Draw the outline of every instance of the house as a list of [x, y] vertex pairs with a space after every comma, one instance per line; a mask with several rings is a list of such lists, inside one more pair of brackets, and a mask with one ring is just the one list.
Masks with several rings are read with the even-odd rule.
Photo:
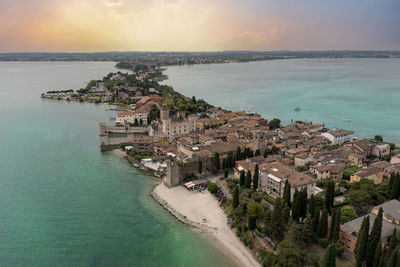
[[378, 184], [382, 183], [383, 177], [383, 171], [375, 167], [368, 167], [370, 168], [365, 168], [361, 169], [356, 173], [350, 177], [350, 183], [359, 182], [362, 178], [369, 179], [374, 181], [374, 184]]
[[372, 151], [371, 154], [379, 158], [382, 158], [388, 156], [390, 153], [390, 145], [388, 144], [379, 144], [375, 146]]
[[291, 186], [291, 194], [292, 198], [296, 188], [298, 191], [306, 189], [308, 196], [315, 194], [316, 184], [316, 179], [306, 174], [302, 173], [296, 171], [290, 167], [279, 162], [274, 162], [270, 163], [264, 163], [259, 166], [259, 189], [269, 194], [274, 197], [282, 197], [286, 180], [287, 180]]
[[330, 131], [321, 133], [321, 135], [325, 137], [329, 140], [330, 140], [332, 145], [341, 145], [347, 142], [352, 142], [354, 137], [354, 133], [355, 132], [341, 129], [335, 129]]
[[140, 108], [146, 104], [146, 103], [150, 102], [161, 103], [163, 102], [163, 98], [161, 96], [155, 95], [151, 95], [153, 96], [147, 96], [143, 98], [136, 103], [136, 108]]
[[344, 168], [345, 170], [346, 165], [344, 163], [340, 163], [334, 164], [336, 163], [332, 163], [330, 164], [322, 165], [322, 164], [310, 167], [310, 172], [316, 175], [317, 176], [317, 180], [329, 179], [333, 180], [338, 181], [342, 179]]
[[354, 153], [350, 153], [348, 156], [348, 160], [350, 165], [355, 165], [359, 167], [361, 167], [363, 166], [363, 162], [365, 158], [362, 154]]
[[378, 213], [380, 208], [382, 208], [383, 212], [382, 229], [381, 234], [381, 238], [383, 245], [387, 243], [389, 238], [393, 232], [393, 230], [396, 228], [398, 232], [400, 229], [400, 201], [396, 200], [391, 200], [375, 207], [371, 211], [368, 215], [363, 216], [341, 225], [340, 229], [339, 242], [344, 245], [345, 250], [353, 254], [357, 240], [357, 238], [362, 222], [366, 216], [369, 216], [370, 224], [370, 230], [372, 229], [375, 219]]
[[399, 174], [400, 172], [400, 163], [396, 163], [398, 164], [392, 164], [384, 169], [384, 177], [389, 178], [392, 173], [395, 174]]
[[396, 154], [398, 155], [393, 156], [391, 159], [390, 163], [392, 164], [396, 164], [400, 163], [400, 154]]
[[254, 157], [243, 160], [237, 161], [235, 162], [234, 173], [234, 178], [239, 179], [241, 171], [245, 171], [246, 174], [249, 169], [253, 175], [255, 168], [255, 166], [263, 163], [268, 161], [270, 160], [261, 156], [257, 156], [259, 157]]
[[301, 166], [305, 166], [313, 162], [313, 156], [310, 154], [306, 153], [303, 153], [296, 155], [294, 159], [295, 163], [294, 164], [296, 167]]
[[116, 124], [117, 125], [134, 124], [136, 120], [140, 125], [140, 122], [142, 122], [142, 125], [147, 125], [147, 120], [148, 112], [147, 112], [144, 110], [139, 110], [134, 112], [132, 111], [124, 111], [117, 114], [115, 122]]

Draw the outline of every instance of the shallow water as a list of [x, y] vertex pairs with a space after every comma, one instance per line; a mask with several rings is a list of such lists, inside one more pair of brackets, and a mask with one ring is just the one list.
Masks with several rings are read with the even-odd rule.
[[159, 180], [132, 167], [123, 159], [112, 153], [101, 153], [99, 148], [98, 131], [98, 122], [108, 120], [115, 113], [105, 110], [106, 106], [93, 104], [39, 99], [42, 91], [84, 87], [88, 80], [101, 78], [114, 69], [114, 63], [95, 62], [0, 62], [0, 254], [0, 266], [231, 266], [235, 264], [213, 242], [178, 222], [157, 204], [148, 194]]

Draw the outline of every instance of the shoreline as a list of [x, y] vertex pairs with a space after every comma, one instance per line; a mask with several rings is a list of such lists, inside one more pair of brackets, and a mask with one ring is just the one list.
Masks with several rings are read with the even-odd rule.
[[226, 216], [223, 210], [220, 208], [218, 203], [215, 199], [208, 191], [200, 192], [189, 191], [180, 185], [169, 189], [162, 181], [155, 186], [150, 195], [154, 200], [179, 221], [193, 229], [197, 229], [207, 234], [212, 240], [216, 240], [235, 262], [240, 266], [261, 266], [254, 257], [254, 255], [244, 245], [226, 223]]

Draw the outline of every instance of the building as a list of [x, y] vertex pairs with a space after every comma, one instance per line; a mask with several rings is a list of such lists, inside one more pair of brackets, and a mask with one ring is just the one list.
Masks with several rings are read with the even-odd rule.
[[147, 120], [148, 112], [147, 112], [143, 110], [139, 110], [137, 111], [124, 111], [117, 114], [115, 122], [116, 124], [117, 125], [134, 124], [137, 119], [138, 124], [142, 123], [141, 125], [147, 125]]
[[146, 104], [146, 103], [151, 102], [161, 103], [163, 102], [163, 98], [161, 96], [155, 95], [151, 95], [153, 96], [147, 96], [143, 98], [136, 103], [136, 108], [140, 108]]
[[383, 212], [382, 228], [381, 237], [382, 243], [385, 244], [388, 242], [388, 239], [393, 232], [394, 228], [396, 228], [398, 232], [400, 229], [400, 201], [396, 200], [391, 200], [375, 207], [371, 211], [368, 215], [363, 216], [341, 225], [340, 232], [339, 242], [344, 245], [345, 250], [351, 253], [354, 253], [355, 246], [357, 241], [357, 237], [364, 217], [369, 216], [370, 222], [370, 230], [372, 229], [375, 219], [380, 209], [382, 206]]
[[350, 183], [359, 182], [362, 178], [369, 179], [374, 181], [374, 184], [378, 184], [382, 183], [383, 177], [383, 171], [378, 168], [374, 167], [368, 167], [370, 168], [365, 168], [361, 169], [356, 173], [350, 177]]
[[310, 172], [316, 175], [317, 179], [318, 180], [329, 179], [333, 180], [338, 181], [342, 179], [344, 168], [345, 170], [346, 165], [344, 163], [340, 163], [334, 164], [336, 163], [331, 163], [331, 164], [311, 166], [310, 168]]
[[296, 155], [294, 159], [295, 163], [293, 164], [297, 167], [302, 166], [306, 166], [312, 163], [313, 161], [313, 156], [310, 154], [306, 153], [302, 153], [297, 155]]
[[259, 166], [259, 178], [260, 176], [259, 184], [259, 188], [263, 191], [269, 194], [274, 197], [282, 197], [286, 180], [288, 180], [291, 187], [291, 194], [292, 198], [296, 189], [299, 191], [305, 188], [307, 191], [308, 196], [315, 194], [316, 183], [316, 179], [306, 174], [302, 173], [296, 171], [290, 167], [279, 162], [273, 162], [271, 163], [264, 163]]
[[321, 135], [325, 137], [329, 140], [330, 140], [332, 145], [341, 145], [347, 142], [352, 142], [354, 138], [354, 133], [355, 132], [341, 129], [335, 129], [330, 131], [321, 133]]
[[170, 116], [169, 111], [169, 106], [165, 104], [159, 105], [160, 111], [160, 117], [157, 122], [157, 127], [153, 127], [150, 131], [150, 135], [157, 135], [165, 137], [171, 139], [175, 136], [179, 136], [188, 134], [196, 130], [196, 126], [197, 116], [193, 114], [186, 116], [185, 112], [179, 112], [174, 116]]

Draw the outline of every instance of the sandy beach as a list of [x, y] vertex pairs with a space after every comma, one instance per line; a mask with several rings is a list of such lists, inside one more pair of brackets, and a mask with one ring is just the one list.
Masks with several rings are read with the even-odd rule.
[[222, 209], [220, 208], [216, 199], [207, 191], [201, 192], [193, 191], [189, 191], [182, 186], [178, 186], [171, 188], [169, 188], [161, 182], [154, 190], [152, 194], [155, 199], [177, 217], [177, 218], [186, 223], [202, 229], [206, 231], [214, 238], [220, 242], [223, 247], [227, 250], [238, 263], [241, 266], [260, 266], [251, 253], [237, 237], [226, 222], [226, 216]]

